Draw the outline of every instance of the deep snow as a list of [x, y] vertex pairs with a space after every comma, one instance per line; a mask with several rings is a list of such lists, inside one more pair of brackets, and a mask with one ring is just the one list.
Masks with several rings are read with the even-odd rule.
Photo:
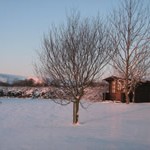
[[86, 110], [80, 108], [80, 124], [75, 126], [72, 125], [72, 105], [62, 106], [56, 104], [50, 100], [15, 99], [11, 99], [1, 98], [0, 109], [0, 150], [150, 150], [150, 103], [136, 104], [129, 104], [129, 105], [118, 103], [104, 103], [100, 102], [94, 103]]

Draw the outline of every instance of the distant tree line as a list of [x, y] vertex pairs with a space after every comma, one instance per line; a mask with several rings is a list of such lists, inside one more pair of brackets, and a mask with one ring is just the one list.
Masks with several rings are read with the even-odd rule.
[[18, 86], [25, 87], [25, 86], [32, 87], [36, 87], [45, 86], [49, 85], [45, 82], [37, 83], [31, 78], [32, 79], [19, 80], [12, 83], [9, 83], [0, 81], [0, 86], [7, 86], [5, 87], [10, 86]]
[[[26, 80], [21, 80], [15, 81], [15, 82], [10, 84], [10, 83], [0, 81], [0, 86], [9, 87], [48, 87], [48, 86], [60, 88], [64, 86], [59, 82], [61, 81], [57, 80], [51, 80], [53, 81], [48, 80], [48, 79], [40, 83], [34, 83], [36, 82], [32, 79], [24, 79]], [[93, 81], [89, 83], [89, 87], [92, 87], [103, 86], [103, 82]]]

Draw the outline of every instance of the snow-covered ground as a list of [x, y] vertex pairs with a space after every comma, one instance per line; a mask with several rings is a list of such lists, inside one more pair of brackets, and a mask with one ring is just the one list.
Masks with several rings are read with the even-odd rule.
[[0, 150], [150, 150], [150, 103], [136, 104], [132, 104], [128, 105], [119, 103], [104, 103], [100, 102], [94, 103], [86, 110], [80, 108], [80, 124], [75, 126], [72, 125], [72, 105], [65, 106], [61, 106], [49, 100], [15, 99], [7, 99], [1, 98], [0, 109]]

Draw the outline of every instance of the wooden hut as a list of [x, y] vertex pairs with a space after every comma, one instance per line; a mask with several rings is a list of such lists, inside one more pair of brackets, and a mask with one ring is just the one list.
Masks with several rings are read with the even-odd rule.
[[[123, 78], [120, 78], [115, 76], [111, 76], [109, 77], [105, 79], [103, 79], [109, 83], [109, 89], [108, 91], [110, 92], [103, 93], [103, 100], [111, 100], [116, 101], [125, 102], [125, 96], [124, 87], [125, 83]], [[142, 81], [144, 82], [139, 82], [136, 87], [135, 92], [135, 101], [133, 102], [138, 102], [136, 103], [143, 102], [150, 102], [150, 81]], [[132, 101], [132, 94], [130, 94], [129, 97], [130, 97], [130, 101]]]
[[103, 100], [111, 100], [120, 101], [122, 100], [122, 96], [123, 90], [122, 91], [124, 84], [124, 80], [121, 78], [119, 78], [115, 76], [110, 76], [110, 77], [103, 79], [109, 83], [109, 89], [108, 91], [110, 92], [104, 93], [103, 94]]
[[135, 101], [136, 103], [145, 102], [150, 102], [150, 81], [142, 81], [144, 82], [139, 82], [136, 89], [135, 90]]

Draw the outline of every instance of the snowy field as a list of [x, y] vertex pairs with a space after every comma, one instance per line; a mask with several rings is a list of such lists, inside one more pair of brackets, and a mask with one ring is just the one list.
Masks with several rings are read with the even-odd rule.
[[150, 150], [150, 104], [131, 104], [129, 105], [117, 103], [102, 103], [98, 102], [93, 104], [86, 110], [80, 109], [80, 124], [75, 126], [72, 125], [72, 105], [65, 106], [61, 106], [56, 104], [49, 100], [16, 99], [7, 99], [1, 98], [0, 109], [0, 150]]

